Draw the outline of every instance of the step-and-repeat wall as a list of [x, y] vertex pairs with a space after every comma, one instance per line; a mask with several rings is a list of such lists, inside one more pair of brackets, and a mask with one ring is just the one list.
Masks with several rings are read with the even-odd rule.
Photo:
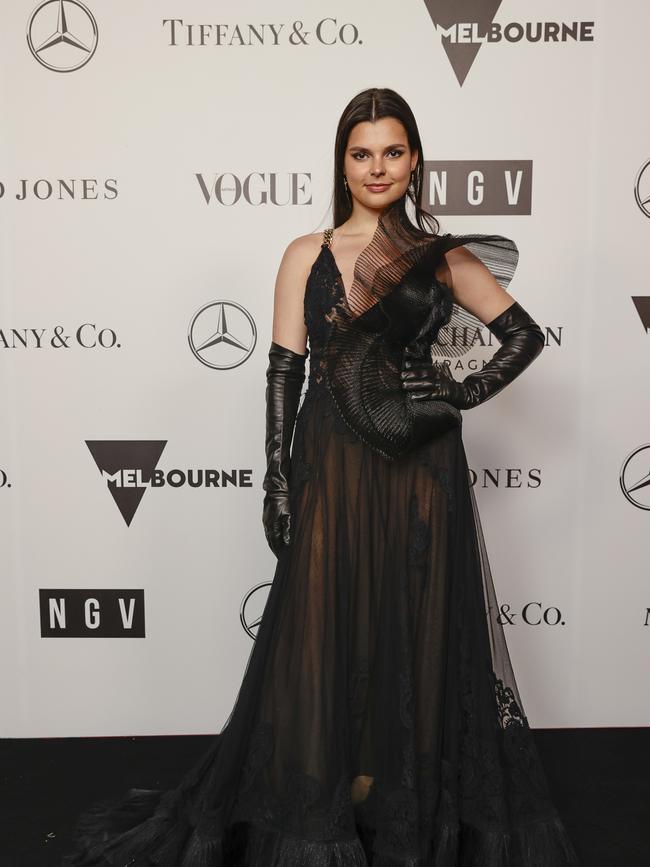
[[[516, 240], [520, 259], [510, 290], [546, 333], [546, 350], [524, 375], [496, 398], [465, 415], [464, 437], [509, 647], [529, 721], [533, 727], [647, 725], [650, 703], [645, 684], [650, 621], [647, 546], [650, 523], [650, 414], [648, 408], [650, 291], [645, 270], [650, 210], [650, 121], [644, 107], [650, 8], [646, 3], [556, 2], [413, 0], [402, 4], [262, 2], [44, 0], [7, 4], [0, 36], [2, 99], [0, 182], [0, 569], [1, 737], [208, 733], [220, 730], [235, 699], [276, 564], [262, 531], [265, 372], [271, 335], [274, 281], [282, 254], [291, 239], [330, 226], [334, 136], [340, 113], [353, 95], [370, 86], [392, 87], [410, 103], [420, 127], [426, 162], [428, 201], [444, 232], [496, 232]], [[460, 379], [493, 353], [479, 342], [454, 364]]]

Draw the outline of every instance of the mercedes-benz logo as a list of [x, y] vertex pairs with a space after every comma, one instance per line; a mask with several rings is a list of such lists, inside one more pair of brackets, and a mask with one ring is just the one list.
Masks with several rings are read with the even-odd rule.
[[629, 454], [623, 463], [620, 474], [620, 483], [623, 494], [635, 507], [650, 511], [650, 443], [638, 447]]
[[249, 636], [255, 640], [257, 635], [257, 631], [266, 603], [268, 595], [268, 588], [272, 585], [272, 581], [265, 581], [255, 586], [245, 595], [240, 608], [240, 620], [244, 629]]
[[98, 42], [98, 30], [96, 20], [88, 7], [78, 0], [44, 0], [32, 12], [27, 25], [27, 43], [32, 54], [41, 65], [56, 72], [69, 72], [79, 69], [87, 63], [95, 53]]
[[194, 314], [190, 322], [188, 332], [188, 341], [193, 354], [202, 364], [215, 369], [231, 369], [244, 363], [250, 356], [255, 348], [257, 334], [255, 324], [251, 316], [245, 308], [233, 301], [220, 300], [207, 303]]
[[642, 166], [635, 179], [634, 188], [635, 201], [640, 209], [646, 217], [650, 217], [650, 160], [647, 160]]

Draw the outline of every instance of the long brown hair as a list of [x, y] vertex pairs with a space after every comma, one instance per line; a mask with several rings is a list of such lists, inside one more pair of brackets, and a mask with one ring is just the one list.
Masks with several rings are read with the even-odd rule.
[[[400, 199], [390, 205], [390, 209], [397, 208], [402, 224], [417, 237], [439, 233], [440, 226], [436, 218], [421, 206], [424, 161], [419, 131], [411, 108], [399, 94], [388, 88], [369, 88], [357, 94], [345, 107], [338, 123], [335, 142], [333, 192], [333, 226], [337, 227], [346, 221], [352, 213], [352, 199], [344, 184], [344, 157], [351, 129], [359, 122], [368, 121], [372, 122], [385, 117], [393, 117], [404, 126], [410, 148], [418, 152], [417, 162], [412, 177], [412, 182]], [[406, 210], [407, 197], [411, 202], [417, 227], [412, 221]], [[426, 224], [433, 226], [433, 233]]]

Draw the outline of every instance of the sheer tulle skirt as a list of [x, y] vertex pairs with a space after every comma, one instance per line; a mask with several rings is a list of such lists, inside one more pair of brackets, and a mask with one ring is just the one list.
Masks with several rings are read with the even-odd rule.
[[459, 427], [391, 463], [372, 451], [342, 424], [323, 385], [312, 379], [298, 416], [292, 450], [293, 545], [283, 550], [233, 711], [209, 750], [173, 791], [131, 790], [120, 802], [99, 804], [81, 817], [73, 851], [63, 863], [77, 867], [150, 867], [244, 867], [560, 867], [579, 863], [550, 797], [544, 772], [529, 729], [508, 656]]

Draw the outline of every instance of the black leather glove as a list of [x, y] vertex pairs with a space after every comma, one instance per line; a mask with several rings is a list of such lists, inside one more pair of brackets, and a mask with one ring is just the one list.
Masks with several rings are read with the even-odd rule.
[[468, 375], [462, 382], [454, 379], [447, 366], [405, 359], [402, 374], [402, 384], [414, 400], [429, 399], [443, 400], [462, 410], [473, 408], [495, 395], [522, 373], [544, 348], [545, 337], [538, 325], [516, 300], [512, 305], [485, 326], [500, 340], [501, 345], [489, 362], [481, 370]]
[[266, 492], [264, 499], [262, 520], [267, 540], [274, 554], [279, 555], [282, 546], [291, 544], [291, 520], [289, 499], [290, 446], [305, 374], [305, 362], [309, 354], [301, 355], [272, 341], [269, 353], [269, 363], [266, 373], [267, 382], [266, 395], [266, 429], [265, 444], [267, 467], [262, 487]]

